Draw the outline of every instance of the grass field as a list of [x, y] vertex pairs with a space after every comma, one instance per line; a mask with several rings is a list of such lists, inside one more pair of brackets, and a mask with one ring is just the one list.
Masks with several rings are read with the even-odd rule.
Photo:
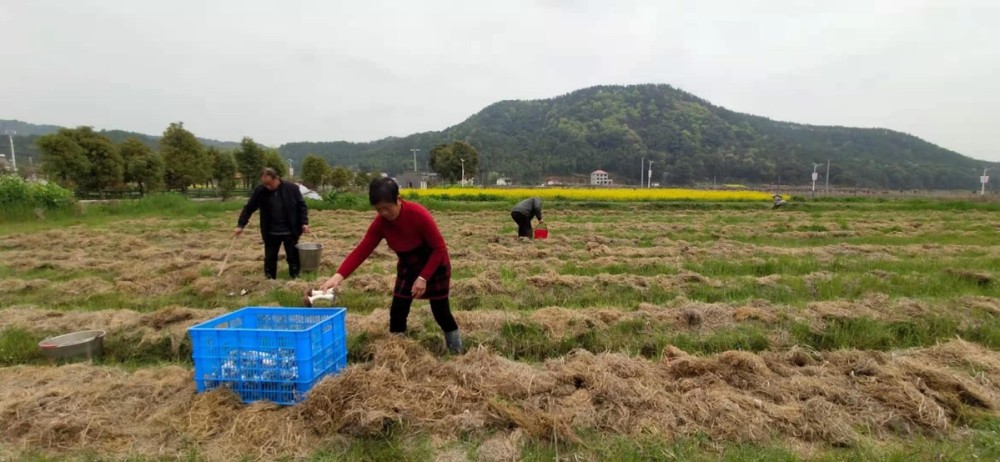
[[[216, 277], [240, 203], [197, 203], [158, 199], [38, 220], [31, 218], [0, 221], [0, 456], [33, 460], [125, 458], [140, 459], [499, 460], [1000, 460], [1000, 216], [995, 203], [916, 201], [795, 201], [775, 212], [767, 202], [545, 202], [550, 239], [519, 242], [505, 202], [450, 202], [445, 196], [426, 198], [449, 245], [453, 266], [452, 305], [470, 351], [462, 356], [445, 355], [442, 336], [423, 302], [416, 302], [406, 339], [385, 335], [395, 256], [383, 245], [345, 285], [338, 301], [348, 308], [349, 368], [321, 384], [304, 404], [290, 408], [239, 404], [226, 392], [194, 395], [187, 326], [249, 304], [297, 306], [311, 279], [267, 281], [261, 276], [262, 249], [255, 231], [235, 243], [225, 275]], [[312, 211], [316, 239], [325, 245], [322, 274], [327, 276], [362, 235], [373, 213], [350, 210]], [[46, 335], [90, 328], [107, 329], [106, 356], [98, 363], [50, 367], [34, 346]]]

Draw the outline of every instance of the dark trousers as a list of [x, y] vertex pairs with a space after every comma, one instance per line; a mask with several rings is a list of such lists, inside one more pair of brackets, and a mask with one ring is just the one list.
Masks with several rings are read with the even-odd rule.
[[275, 279], [277, 275], [277, 265], [279, 249], [283, 244], [286, 255], [286, 259], [288, 263], [290, 277], [294, 279], [298, 276], [300, 268], [299, 252], [296, 246], [299, 237], [293, 234], [285, 235], [275, 235], [265, 234], [263, 237], [265, 249], [264, 268], [265, 276], [270, 279]]
[[516, 212], [511, 212], [511, 216], [518, 226], [518, 237], [532, 237], [531, 217], [515, 211]]
[[[407, 320], [413, 300], [409, 298], [393, 297], [392, 304], [390, 308], [390, 332], [395, 333], [402, 333], [407, 331]], [[458, 326], [450, 310], [450, 304], [448, 298], [430, 300], [430, 307], [435, 320], [445, 333], [457, 330]]]

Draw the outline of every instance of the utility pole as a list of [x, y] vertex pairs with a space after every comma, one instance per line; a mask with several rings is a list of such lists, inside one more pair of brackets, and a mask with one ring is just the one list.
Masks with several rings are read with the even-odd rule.
[[983, 174], [980, 179], [981, 185], [981, 195], [982, 197], [985, 193], [985, 186], [990, 178], [987, 176], [987, 172], [993, 168], [984, 168], [983, 173]]
[[461, 174], [461, 180], [462, 186], [465, 186], [465, 176], [464, 159], [460, 158], [461, 166], [462, 167]]
[[410, 150], [413, 155], [414, 171], [415, 172], [419, 171], [418, 170], [416, 156], [420, 149], [414, 148]]
[[651, 186], [652, 166], [652, 164], [655, 162], [651, 160], [648, 165], [648, 171], [647, 188], [650, 188]]
[[14, 172], [17, 172], [16, 162], [16, 158], [14, 150], [13, 135], [17, 135], [15, 130], [6, 130], [4, 134], [7, 134], [9, 138], [11, 151], [12, 167]]
[[644, 185], [643, 180], [644, 182], [643, 178], [645, 171], [645, 164], [644, 157], [641, 158], [640, 175], [640, 187], [641, 189]]
[[478, 172], [481, 176], [480, 185], [482, 187], [488, 187], [488, 169], [486, 165], [485, 159], [480, 158], [483, 168]]
[[826, 178], [825, 193], [829, 195], [829, 177], [830, 165], [830, 161], [828, 158], [826, 173]]
[[814, 169], [811, 176], [812, 180], [812, 196], [815, 197], [815, 188], [816, 182], [818, 178], [817, 167], [822, 165], [822, 163], [813, 163], [814, 167]]

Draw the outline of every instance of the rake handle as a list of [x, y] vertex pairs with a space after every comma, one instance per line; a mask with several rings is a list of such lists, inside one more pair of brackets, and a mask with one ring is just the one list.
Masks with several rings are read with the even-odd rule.
[[238, 235], [234, 235], [227, 249], [219, 271], [217, 277], [222, 275], [226, 267], [229, 255], [234, 243], [238, 237]]

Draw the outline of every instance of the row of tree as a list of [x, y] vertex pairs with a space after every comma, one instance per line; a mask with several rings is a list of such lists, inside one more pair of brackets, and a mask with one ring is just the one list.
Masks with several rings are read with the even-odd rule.
[[470, 145], [462, 141], [456, 141], [449, 144], [441, 144], [430, 150], [429, 166], [445, 181], [454, 184], [460, 179], [464, 180], [475, 177], [478, 172], [479, 160], [478, 151]]
[[328, 187], [337, 191], [341, 191], [353, 188], [360, 189], [367, 187], [372, 178], [377, 178], [383, 174], [377, 171], [367, 172], [363, 171], [355, 172], [343, 166], [330, 166], [325, 159], [315, 155], [307, 155], [303, 161], [300, 177], [302, 184], [311, 189], [318, 190], [326, 189]]
[[[322, 157], [312, 154], [307, 154], [303, 160], [300, 177], [304, 185], [312, 189], [322, 189], [327, 186], [337, 190], [347, 189], [352, 186], [362, 188], [366, 186], [372, 177], [383, 173], [377, 170], [367, 173], [361, 171], [356, 174], [347, 168], [342, 166], [333, 167]], [[459, 141], [448, 144], [442, 144], [437, 146], [430, 151], [429, 165], [445, 182], [456, 183], [462, 178], [463, 173], [465, 178], [472, 178], [478, 173], [479, 157], [478, 153], [470, 144]]]
[[102, 193], [125, 190], [133, 185], [143, 194], [164, 189], [185, 191], [195, 185], [205, 185], [219, 188], [225, 198], [237, 187], [238, 176], [242, 177], [243, 187], [248, 188], [258, 181], [259, 172], [266, 167], [274, 168], [282, 175], [287, 175], [288, 168], [277, 151], [263, 147], [247, 136], [237, 149], [225, 150], [212, 146], [205, 146], [180, 122], [168, 125], [155, 150], [137, 137], [129, 137], [118, 143], [89, 127], [65, 128], [39, 138], [35, 142], [39, 149], [42, 173], [62, 186], [76, 190]]
[[[218, 188], [225, 199], [239, 186], [249, 189], [259, 182], [259, 174], [265, 168], [273, 168], [283, 177], [288, 177], [289, 168], [277, 151], [258, 144], [251, 137], [244, 137], [236, 149], [227, 149], [204, 145], [180, 122], [169, 124], [153, 149], [148, 141], [133, 136], [116, 143], [103, 132], [96, 132], [90, 127], [64, 128], [36, 139], [34, 144], [39, 148], [42, 173], [61, 186], [78, 191], [104, 193], [137, 188], [141, 194], [163, 190], [178, 190], [183, 192], [196, 185]], [[327, 186], [340, 190], [365, 187], [373, 176], [381, 172], [355, 172], [343, 166], [332, 167], [319, 156], [308, 156], [304, 161], [299, 175], [305, 185], [313, 189], [321, 189]]]

